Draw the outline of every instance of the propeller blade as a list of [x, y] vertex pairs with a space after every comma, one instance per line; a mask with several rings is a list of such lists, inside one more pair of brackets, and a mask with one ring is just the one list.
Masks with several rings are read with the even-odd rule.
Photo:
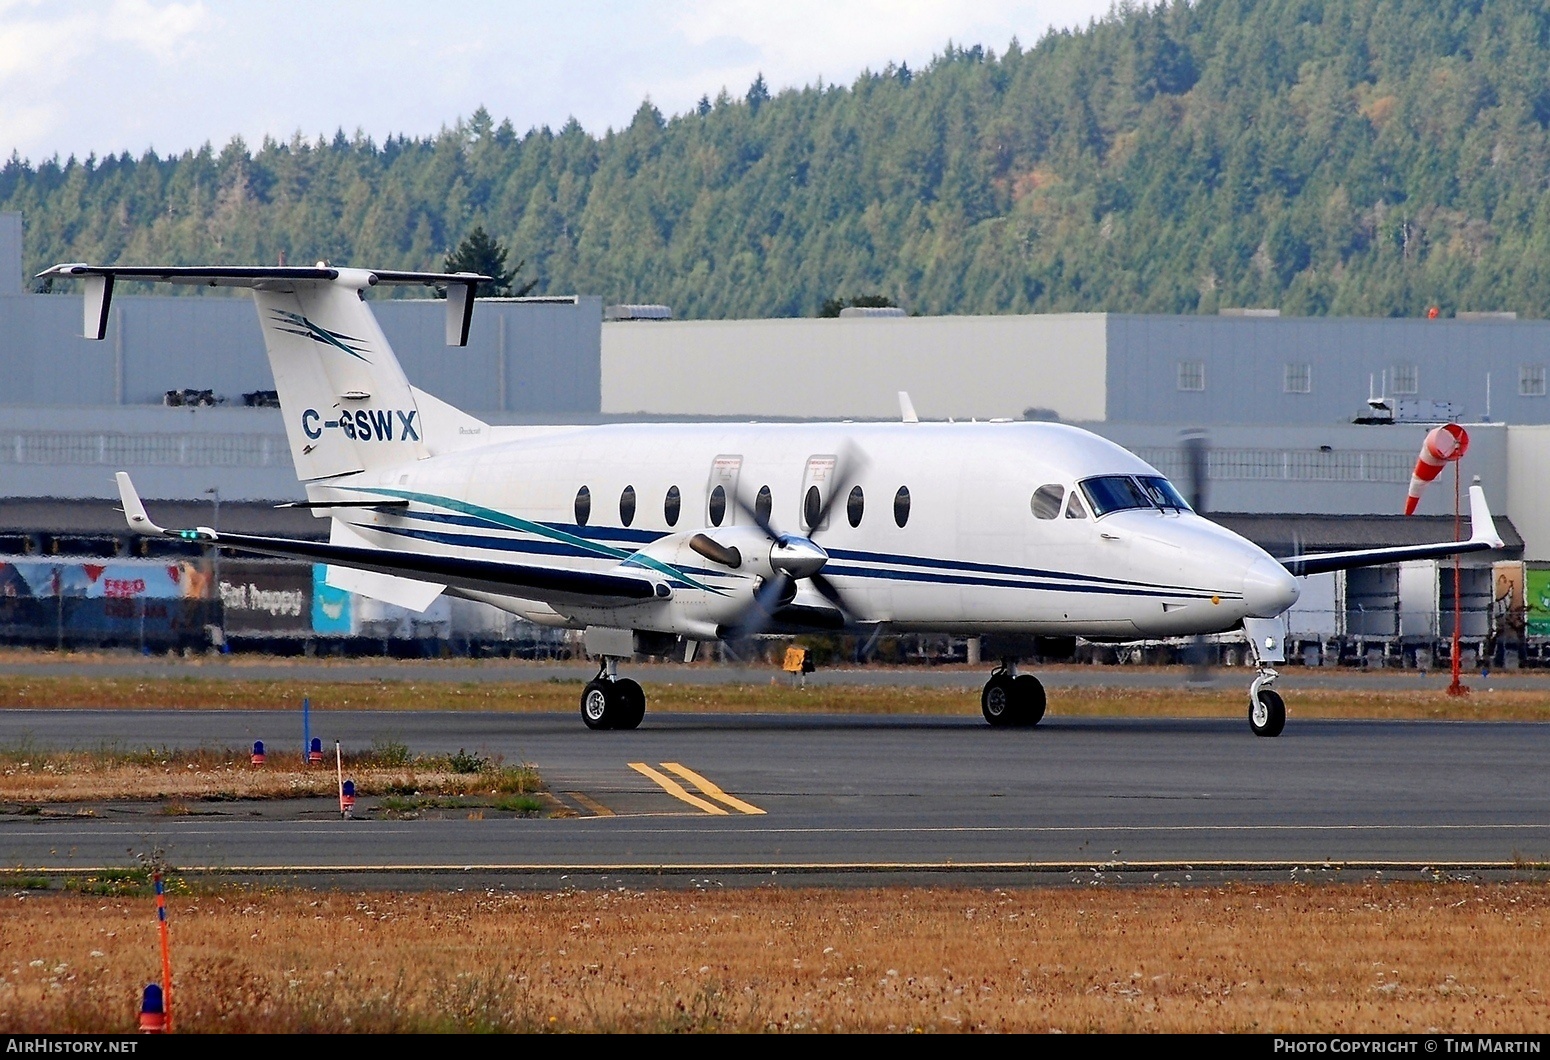
[[795, 595], [795, 579], [783, 572], [777, 572], [776, 576], [766, 580], [759, 586], [752, 600], [735, 622], [729, 626], [725, 639], [744, 639], [758, 636], [768, 629], [773, 622], [774, 614]]
[[830, 486], [809, 529], [809, 537], [813, 536], [825, 523], [832, 508], [840, 497], [848, 498], [851, 489], [855, 484], [855, 479], [865, 469], [867, 462], [865, 456], [854, 443], [847, 442], [837, 455], [835, 464], [830, 475]]
[[1183, 439], [1188, 496], [1192, 508], [1198, 514], [1205, 514], [1208, 509], [1208, 475], [1209, 443], [1205, 431], [1198, 429], [1185, 431]]
[[814, 573], [808, 579], [820, 594], [842, 612], [848, 622], [854, 612], [846, 603], [843, 596], [833, 582], [820, 573]]
[[733, 493], [733, 501], [736, 507], [743, 513], [772, 540], [778, 540], [781, 536], [778, 530], [774, 527], [769, 519], [765, 517], [745, 500], [739, 490]]

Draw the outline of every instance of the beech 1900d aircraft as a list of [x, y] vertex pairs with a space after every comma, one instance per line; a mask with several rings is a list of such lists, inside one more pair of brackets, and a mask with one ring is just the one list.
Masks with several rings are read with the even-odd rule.
[[[85, 281], [85, 335], [103, 338], [115, 282], [131, 280], [248, 288], [255, 301], [296, 467], [313, 513], [331, 519], [328, 543], [156, 526], [124, 472], [116, 476], [129, 527], [141, 533], [327, 564], [327, 584], [417, 610], [444, 593], [487, 603], [538, 623], [583, 630], [586, 648], [602, 665], [582, 694], [581, 717], [593, 729], [633, 729], [645, 715], [645, 693], [617, 667], [637, 654], [665, 654], [688, 642], [825, 630], [1018, 634], [1117, 641], [1246, 631], [1259, 668], [1248, 695], [1252, 730], [1263, 737], [1280, 734], [1285, 704], [1272, 688], [1281, 640], [1266, 624], [1298, 600], [1298, 575], [1501, 547], [1480, 487], [1470, 489], [1472, 534], [1469, 541], [1279, 558], [1195, 513], [1167, 478], [1128, 451], [1083, 429], [1056, 423], [900, 423], [696, 424], [493, 427], [411, 386], [363, 297], [373, 285], [409, 284], [445, 290], [447, 345], [466, 345], [478, 276], [339, 268], [321, 262], [315, 267], [105, 267], [61, 263], [41, 275]], [[996, 726], [1036, 725], [1046, 709], [1043, 685], [1009, 659], [991, 673], [981, 694], [984, 717]]]

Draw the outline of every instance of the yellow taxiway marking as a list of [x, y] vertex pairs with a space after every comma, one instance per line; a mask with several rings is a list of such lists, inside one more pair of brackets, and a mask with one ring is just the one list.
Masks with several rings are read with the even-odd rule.
[[615, 816], [615, 812], [581, 792], [567, 792], [566, 794], [596, 816]]
[[689, 792], [674, 780], [642, 762], [633, 762], [628, 765], [659, 785], [669, 794], [709, 814], [716, 815], [729, 815], [727, 810]]
[[665, 762], [661, 764], [664, 769], [676, 774], [688, 781], [700, 790], [703, 794], [747, 815], [763, 815], [767, 812], [760, 808], [726, 793], [716, 785], [694, 771], [676, 762]]

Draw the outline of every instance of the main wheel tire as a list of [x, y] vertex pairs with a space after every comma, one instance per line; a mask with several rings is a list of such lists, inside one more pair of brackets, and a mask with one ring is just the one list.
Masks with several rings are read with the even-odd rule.
[[623, 730], [632, 730], [638, 727], [643, 719], [646, 709], [646, 696], [640, 685], [632, 679], [625, 678], [614, 681], [615, 691], [621, 703], [617, 719], [613, 722], [613, 728]]
[[982, 713], [989, 724], [996, 727], [1004, 727], [1014, 723], [1018, 713], [1013, 678], [1005, 673], [994, 673], [986, 682], [982, 691]]
[[599, 678], [588, 683], [583, 690], [581, 698], [581, 712], [584, 722], [589, 729], [600, 730], [612, 728], [621, 713], [620, 697], [615, 688], [615, 682]]
[[1014, 720], [1013, 724], [1029, 727], [1036, 726], [1045, 714], [1046, 706], [1046, 694], [1041, 682], [1032, 674], [1022, 674], [1013, 679], [1013, 700], [1015, 704]]
[[1283, 731], [1286, 719], [1285, 702], [1278, 693], [1271, 689], [1261, 689], [1258, 693], [1257, 703], [1252, 706], [1250, 712], [1250, 721], [1253, 732], [1259, 737], [1276, 737]]

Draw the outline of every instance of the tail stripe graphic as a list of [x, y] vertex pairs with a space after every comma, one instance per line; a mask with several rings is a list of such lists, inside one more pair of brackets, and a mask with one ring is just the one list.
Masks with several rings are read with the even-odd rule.
[[364, 347], [363, 340], [324, 329], [300, 314], [283, 310], [272, 310], [276, 319], [291, 324], [291, 327], [280, 327], [276, 329], [286, 333], [310, 339], [319, 343], [333, 346], [366, 363], [371, 363], [357, 347]]

